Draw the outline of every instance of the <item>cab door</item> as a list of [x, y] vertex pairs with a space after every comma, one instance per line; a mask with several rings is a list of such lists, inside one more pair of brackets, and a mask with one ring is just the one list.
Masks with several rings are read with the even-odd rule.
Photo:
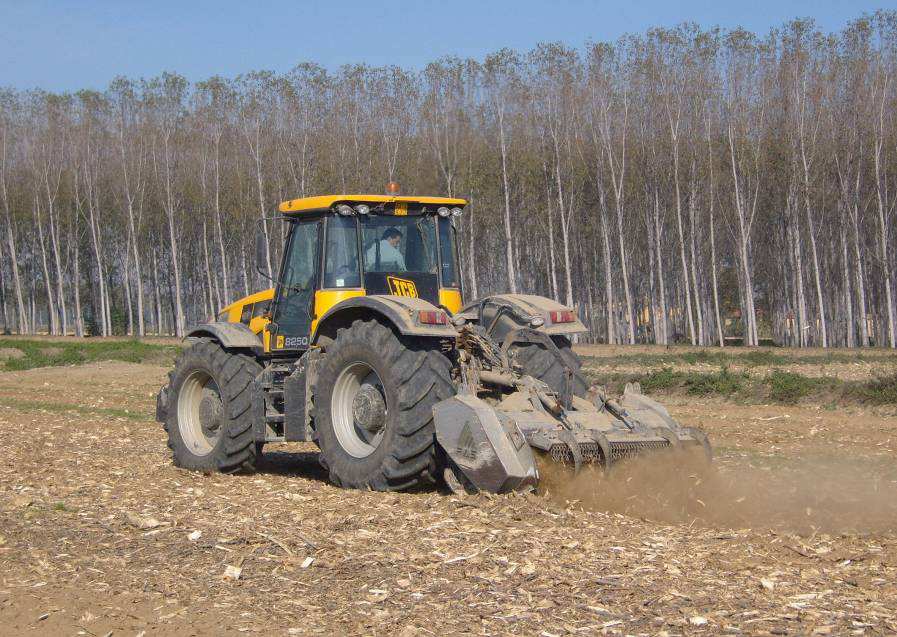
[[269, 350], [274, 353], [308, 349], [314, 310], [315, 292], [319, 285], [321, 230], [321, 220], [293, 221], [284, 255], [281, 274], [276, 287], [272, 312], [272, 321], [267, 328], [268, 336], [265, 340]]

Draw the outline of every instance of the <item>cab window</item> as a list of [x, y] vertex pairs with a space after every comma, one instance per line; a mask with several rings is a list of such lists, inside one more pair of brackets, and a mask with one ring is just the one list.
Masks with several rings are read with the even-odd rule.
[[364, 260], [365, 272], [401, 272], [436, 273], [436, 235], [433, 219], [428, 216], [370, 216], [361, 220]]
[[358, 257], [357, 230], [357, 223], [354, 217], [335, 216], [328, 219], [326, 227], [327, 238], [325, 250], [325, 266], [323, 288], [351, 288], [360, 287], [360, 279]]
[[317, 282], [319, 259], [319, 220], [294, 222], [283, 266], [282, 275], [278, 287], [273, 319], [277, 325], [278, 335], [307, 337], [310, 325], [314, 295]]
[[268, 311], [270, 305], [270, 301], [262, 301], [254, 304], [253, 303], [252, 318], [259, 317]]

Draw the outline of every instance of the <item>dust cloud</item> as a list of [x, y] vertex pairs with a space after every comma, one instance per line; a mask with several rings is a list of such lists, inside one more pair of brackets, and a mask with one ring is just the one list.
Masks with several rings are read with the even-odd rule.
[[556, 503], [598, 511], [613, 512], [664, 523], [683, 523], [709, 527], [771, 529], [802, 534], [824, 533], [871, 533], [897, 530], [897, 471], [893, 463], [867, 459], [770, 458], [766, 464], [739, 459], [709, 465], [691, 455], [666, 452], [621, 463], [608, 472], [587, 468], [574, 477], [569, 469], [545, 462], [540, 464], [541, 482], [539, 491]]

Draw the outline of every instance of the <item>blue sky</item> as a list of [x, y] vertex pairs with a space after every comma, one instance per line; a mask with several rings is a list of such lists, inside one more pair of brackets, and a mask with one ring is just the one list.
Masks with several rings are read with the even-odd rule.
[[825, 31], [837, 30], [859, 15], [880, 8], [897, 8], [897, 0], [862, 1], [804, 0], [793, 2], [763, 0], [666, 2], [658, 0], [631, 0], [624, 2], [573, 0], [538, 1], [406, 0], [255, 1], [85, 0], [0, 0], [0, 86], [60, 91], [105, 87], [114, 76], [147, 77], [174, 70], [194, 81], [216, 75], [232, 76], [258, 69], [285, 71], [302, 61], [314, 61], [332, 70], [345, 63], [394, 64], [417, 69], [436, 57], [450, 54], [478, 57], [505, 46], [525, 51], [540, 41], [559, 41], [578, 47], [590, 40], [612, 40], [624, 34], [691, 20], [705, 26], [744, 27], [761, 33], [794, 17], [813, 17]]

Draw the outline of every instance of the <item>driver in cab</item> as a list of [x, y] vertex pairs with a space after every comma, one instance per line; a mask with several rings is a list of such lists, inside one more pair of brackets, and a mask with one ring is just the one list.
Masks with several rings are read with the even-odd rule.
[[376, 264], [379, 271], [405, 271], [406, 267], [404, 257], [398, 247], [402, 237], [402, 233], [393, 226], [384, 230], [381, 240], [370, 247], [366, 255], [366, 262]]

